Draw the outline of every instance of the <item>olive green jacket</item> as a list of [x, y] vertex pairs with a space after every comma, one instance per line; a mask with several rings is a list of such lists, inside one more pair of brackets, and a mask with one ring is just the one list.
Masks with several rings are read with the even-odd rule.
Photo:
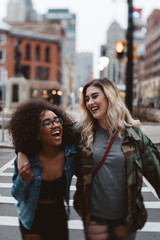
[[[149, 181], [156, 191], [160, 199], [160, 153], [156, 147], [148, 137], [139, 129], [135, 127], [126, 127], [122, 147], [124, 153], [126, 158], [126, 165], [127, 187], [127, 207], [126, 224], [128, 228], [129, 232], [134, 232], [138, 229], [141, 229], [144, 225], [146, 221], [147, 217], [147, 213], [143, 203], [143, 199], [141, 191], [143, 179], [142, 178], [143, 176]], [[81, 151], [80, 149], [79, 168], [81, 173], [77, 180], [77, 190], [74, 197], [74, 206], [76, 210], [82, 218], [84, 222], [89, 221], [90, 217], [90, 209], [91, 203], [90, 201], [92, 181], [92, 154], [89, 149], [83, 149], [82, 144], [80, 145]], [[79, 132], [81, 128], [78, 122], [76, 127]]]

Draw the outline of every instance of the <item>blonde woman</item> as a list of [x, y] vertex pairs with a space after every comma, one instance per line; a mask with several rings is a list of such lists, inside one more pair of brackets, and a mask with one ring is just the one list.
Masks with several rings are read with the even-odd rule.
[[121, 98], [118, 90], [114, 83], [106, 78], [92, 80], [85, 85], [82, 92], [81, 105], [84, 112], [82, 126], [83, 124], [82, 139], [80, 146], [81, 150], [81, 165], [82, 177], [77, 180], [77, 190], [74, 203], [75, 208], [84, 221], [86, 240], [131, 240], [135, 239], [136, 231], [144, 226], [147, 218], [147, 214], [143, 203], [143, 199], [141, 194], [142, 180], [142, 176], [145, 176], [155, 189], [160, 198], [160, 153], [148, 137], [142, 133], [140, 121], [133, 119]]

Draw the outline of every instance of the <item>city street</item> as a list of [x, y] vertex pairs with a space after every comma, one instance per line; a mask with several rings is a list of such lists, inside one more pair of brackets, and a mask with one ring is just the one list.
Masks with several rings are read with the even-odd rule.
[[[29, 182], [14, 181], [16, 197], [28, 216], [24, 216], [28, 225], [33, 227], [32, 218], [36, 224], [43, 211], [45, 221], [49, 217], [42, 204], [56, 203], [56, 223], [59, 217], [62, 222], [57, 202], [63, 197], [66, 185], [71, 181], [69, 202], [70, 214], [68, 219], [69, 240], [85, 240], [83, 222], [73, 207], [77, 180], [83, 179], [84, 186], [79, 186], [84, 190], [82, 198], [86, 205], [91, 205], [91, 216], [99, 216], [107, 218], [109, 222], [117, 218], [126, 218], [131, 222], [134, 215], [136, 223], [141, 222], [140, 208], [143, 208], [141, 201], [143, 199], [148, 215], [147, 221], [142, 229], [137, 231], [136, 240], [160, 240], [160, 212], [159, 185], [159, 178], [160, 163], [156, 148], [160, 151], [160, 5], [158, 0], [118, 0], [86, 1], [60, 0], [0, 0], [1, 4], [0, 11], [0, 240], [22, 240], [17, 209], [17, 201], [11, 194], [14, 169], [14, 162], [17, 154], [20, 150], [29, 156], [29, 162], [22, 163], [18, 161], [18, 176]], [[133, 117], [142, 121], [139, 136], [125, 128], [133, 121], [121, 103], [120, 97]], [[82, 136], [73, 132], [71, 128], [78, 122], [83, 124]], [[103, 230], [101, 234], [97, 228], [88, 233], [99, 240], [106, 234]], [[40, 99], [63, 109], [54, 109], [54, 114], [49, 106], [41, 103]], [[25, 168], [30, 167], [30, 162], [34, 175], [31, 182]], [[89, 202], [85, 196], [90, 195], [89, 180], [93, 186], [91, 197], [93, 201]], [[77, 143], [80, 139], [84, 142], [79, 146], [66, 146], [72, 142]], [[121, 235], [124, 230], [107, 228], [116, 233]], [[29, 203], [26, 209], [26, 203], [30, 197], [31, 192], [33, 204]], [[117, 137], [119, 129], [123, 129], [121, 140]], [[104, 162], [98, 177], [92, 180]], [[26, 103], [30, 99], [36, 99], [40, 105], [34, 102]], [[8, 129], [12, 132], [14, 139], [14, 147]], [[45, 225], [38, 222], [38, 228], [43, 229]], [[59, 235], [59, 239], [55, 235], [53, 240], [65, 240]], [[78, 171], [82, 170], [85, 176], [81, 177]], [[17, 195], [25, 199], [24, 205]], [[24, 238], [28, 240], [28, 235], [23, 231]], [[128, 124], [121, 127], [121, 120]], [[158, 193], [154, 189], [147, 179], [151, 181]], [[93, 146], [93, 157], [89, 152]], [[72, 169], [75, 175], [70, 179]], [[111, 222], [114, 226], [120, 221]], [[54, 223], [53, 229], [59, 232]], [[12, 117], [13, 123], [7, 125]], [[112, 240], [119, 237], [109, 236]], [[35, 164], [39, 161], [41, 168]], [[74, 148], [79, 149], [76, 155]], [[29, 238], [37, 239], [36, 235]], [[39, 143], [34, 140], [35, 135]], [[93, 169], [90, 165], [93, 161]], [[115, 122], [119, 123], [117, 127]]]
[[[16, 201], [11, 195], [10, 190], [11, 192], [13, 169], [13, 164], [15, 153], [6, 129], [4, 132], [4, 142], [0, 141], [0, 240], [16, 240], [21, 239], [20, 233], [18, 225], [19, 225], [18, 220], [16, 205]], [[147, 222], [142, 230], [138, 232], [136, 240], [160, 240], [160, 201], [152, 188], [144, 178], [144, 184], [142, 190], [143, 195], [148, 214], [148, 218]], [[71, 198], [70, 202], [71, 214], [70, 219], [68, 223], [69, 228], [70, 240], [84, 240], [83, 227], [82, 222], [79, 217], [74, 210], [73, 205], [73, 197], [75, 190], [76, 177], [73, 177], [72, 184], [70, 189], [71, 193]], [[144, 130], [154, 143], [160, 148], [160, 124], [143, 123], [142, 125]], [[72, 109], [67, 109], [67, 112], [73, 116], [76, 120], [80, 120], [80, 113], [78, 108]], [[0, 131], [0, 139], [2, 139], [2, 131]]]

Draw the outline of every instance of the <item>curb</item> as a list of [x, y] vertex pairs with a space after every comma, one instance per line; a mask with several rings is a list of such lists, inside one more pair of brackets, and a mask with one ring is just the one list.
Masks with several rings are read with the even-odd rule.
[[10, 149], [14, 149], [13, 145], [9, 144], [1, 143], [0, 146], [0, 150], [1, 148]]

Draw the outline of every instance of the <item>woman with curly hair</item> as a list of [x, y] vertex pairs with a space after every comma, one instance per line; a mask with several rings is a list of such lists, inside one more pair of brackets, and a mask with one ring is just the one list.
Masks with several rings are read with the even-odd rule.
[[[72, 125], [73, 125], [71, 118], [60, 108], [51, 104], [44, 100], [37, 99], [33, 99], [19, 105], [14, 112], [9, 123], [9, 133], [11, 134], [16, 152], [25, 157], [15, 158], [15, 164], [13, 180], [12, 194], [18, 202], [17, 204], [19, 217], [20, 229], [24, 240], [48, 240], [52, 239], [61, 240], [68, 240], [67, 217], [64, 204], [64, 197], [68, 204], [69, 196], [69, 190], [72, 176], [75, 174], [75, 165], [76, 149], [74, 145], [75, 140], [73, 137]], [[28, 159], [26, 162], [26, 155]]]
[[142, 176], [145, 176], [155, 189], [160, 198], [160, 153], [148, 137], [142, 133], [140, 121], [133, 119], [121, 98], [118, 90], [114, 83], [106, 78], [101, 78], [90, 81], [83, 87], [81, 101], [81, 107], [84, 112], [82, 122], [83, 127], [82, 136], [82, 140], [80, 145], [81, 151], [81, 161], [82, 179], [78, 178], [77, 185], [77, 190], [75, 195], [74, 204], [75, 208], [82, 218], [84, 222], [85, 233], [87, 240], [131, 240], [135, 239], [137, 229], [141, 229], [145, 224], [147, 216], [143, 202], [143, 198], [141, 193], [142, 181]]

